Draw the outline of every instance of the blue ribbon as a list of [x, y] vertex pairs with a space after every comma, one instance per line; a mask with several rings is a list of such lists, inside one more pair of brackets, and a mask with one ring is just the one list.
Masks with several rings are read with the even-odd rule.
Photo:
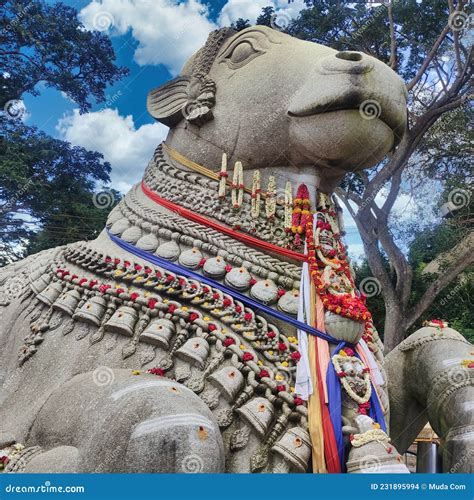
[[213, 280], [152, 254], [136, 247], [113, 235], [107, 230], [108, 236], [113, 242], [126, 251], [151, 263], [161, 267], [169, 271], [201, 282], [219, 290], [240, 301], [250, 307], [291, 325], [310, 334], [321, 338], [332, 343], [338, 343], [338, 340], [329, 335], [294, 318], [269, 307], [254, 300]]
[[[341, 467], [341, 471], [345, 472], [347, 459], [345, 453], [342, 430], [342, 414], [341, 391], [341, 384], [339, 378], [336, 373], [333, 363], [331, 361], [328, 366], [327, 375], [328, 403], [328, 407], [332, 423], [338, 450], [339, 459]], [[380, 425], [381, 429], [386, 432], [386, 426], [385, 419], [373, 386], [371, 383], [371, 391], [369, 416]], [[347, 342], [340, 342], [334, 351], [337, 354], [340, 350], [349, 345]], [[354, 350], [356, 357], [360, 359], [359, 354]]]

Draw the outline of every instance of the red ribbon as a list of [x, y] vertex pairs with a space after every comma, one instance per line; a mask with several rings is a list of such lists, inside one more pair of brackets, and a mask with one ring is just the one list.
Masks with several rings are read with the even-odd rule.
[[298, 252], [283, 248], [261, 240], [240, 232], [208, 219], [196, 213], [182, 207], [159, 196], [147, 187], [142, 180], [141, 186], [143, 191], [146, 196], [160, 205], [169, 210], [174, 212], [183, 217], [194, 222], [201, 224], [218, 231], [244, 243], [251, 246], [274, 253], [279, 254], [291, 259], [304, 262], [307, 260], [307, 256]]

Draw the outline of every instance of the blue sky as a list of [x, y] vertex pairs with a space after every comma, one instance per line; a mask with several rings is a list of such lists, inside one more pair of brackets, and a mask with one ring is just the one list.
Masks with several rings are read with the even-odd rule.
[[[58, 91], [40, 87], [41, 94], [38, 98], [26, 95], [24, 99], [27, 111], [26, 123], [37, 126], [49, 134], [87, 148], [101, 152], [112, 165], [112, 186], [125, 192], [135, 183], [139, 181], [156, 145], [166, 137], [167, 128], [153, 120], [146, 110], [146, 97], [149, 90], [176, 76], [182, 65], [205, 41], [210, 31], [242, 17], [253, 22], [264, 6], [272, 5], [285, 23], [295, 17], [304, 6], [303, 0], [296, 0], [290, 4], [285, 0], [218, 0], [205, 2], [198, 0], [63, 0], [79, 11], [79, 16], [87, 29], [99, 29], [110, 36], [117, 56], [117, 63], [130, 68], [130, 75], [106, 90], [107, 102], [93, 105], [89, 113], [80, 116], [76, 105]], [[346, 214], [347, 243], [352, 256], [359, 256], [362, 252], [362, 244], [353, 220]]]

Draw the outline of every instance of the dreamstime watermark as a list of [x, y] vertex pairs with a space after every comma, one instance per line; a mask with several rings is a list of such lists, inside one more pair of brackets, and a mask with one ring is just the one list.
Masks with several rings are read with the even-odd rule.
[[204, 468], [204, 464], [203, 459], [199, 456], [195, 454], [192, 454], [185, 456], [181, 462], [181, 472], [186, 473], [199, 473], [203, 472]]
[[92, 376], [94, 384], [98, 386], [98, 387], [102, 387], [110, 385], [114, 382], [115, 378], [114, 371], [110, 368], [105, 366], [100, 366], [94, 370]]
[[13, 119], [21, 120], [26, 112], [26, 108], [23, 100], [19, 99], [13, 99], [6, 102], [3, 108], [4, 112], [8, 118]]
[[271, 27], [276, 30], [283, 31], [287, 29], [290, 25], [293, 20], [293, 16], [291, 14], [288, 10], [280, 9], [275, 12], [271, 17], [270, 22]]
[[466, 207], [470, 203], [471, 197], [471, 193], [467, 190], [458, 188], [450, 191], [448, 195], [448, 200], [456, 209], [460, 209]]
[[443, 307], [447, 305], [460, 291], [465, 285], [473, 281], [474, 277], [474, 273], [471, 272], [465, 275], [461, 275], [459, 281], [455, 287], [440, 301], [440, 305]]
[[102, 111], [108, 108], [111, 108], [123, 95], [122, 91], [120, 90], [119, 90], [111, 96], [106, 96], [106, 99], [102, 106], [100, 107], [98, 111]]
[[359, 468], [361, 473], [376, 473], [380, 470], [381, 466], [381, 462], [379, 457], [375, 455], [368, 455], [362, 459], [361, 463]]
[[470, 379], [470, 369], [466, 368], [462, 366], [460, 366], [449, 370], [447, 378], [450, 383], [450, 389], [454, 388], [455, 389], [461, 388], [466, 386]]
[[94, 30], [102, 32], [108, 30], [114, 26], [114, 18], [110, 12], [106, 11], [99, 11], [93, 16], [92, 23]]
[[366, 120], [372, 120], [380, 117], [382, 110], [380, 103], [378, 101], [371, 99], [362, 102], [359, 107], [359, 112], [362, 118]]
[[7, 31], [12, 31], [16, 26], [22, 22], [22, 21], [26, 16], [28, 12], [31, 8], [33, 6], [33, 2], [29, 3], [18, 12], [10, 22], [6, 25], [4, 29]]
[[5, 204], [0, 207], [0, 214], [4, 214], [8, 212], [13, 209], [18, 200], [22, 197], [29, 188], [33, 182], [32, 178], [29, 178], [25, 184], [17, 191], [15, 193]]
[[115, 202], [115, 196], [112, 190], [106, 189], [93, 194], [92, 201], [94, 206], [99, 209], [106, 209], [112, 207]]
[[377, 278], [373, 277], [367, 277], [362, 280], [359, 286], [359, 291], [364, 294], [367, 298], [378, 296], [381, 292], [381, 283]]
[[57, 486], [54, 485], [48, 480], [43, 483], [45, 484], [33, 485], [17, 485], [9, 484], [5, 486], [5, 492], [8, 493], [85, 493], [85, 486], [61, 486], [63, 485]]
[[455, 473], [459, 472], [463, 465], [467, 462], [471, 463], [471, 459], [474, 455], [474, 451], [473, 449], [469, 449], [464, 451], [459, 460], [450, 468], [449, 472], [451, 473]]
[[449, 16], [448, 23], [449, 27], [454, 31], [460, 31], [471, 28], [474, 24], [474, 14], [469, 14], [463, 11], [455, 11]]

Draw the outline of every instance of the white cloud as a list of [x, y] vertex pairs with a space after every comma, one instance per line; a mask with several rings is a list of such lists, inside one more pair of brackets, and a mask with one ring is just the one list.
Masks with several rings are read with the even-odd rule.
[[349, 257], [352, 261], [359, 261], [365, 259], [365, 254], [364, 247], [362, 243], [357, 243], [353, 244], [347, 244], [348, 253]]
[[174, 75], [178, 74], [186, 60], [204, 44], [210, 31], [218, 27], [208, 17], [208, 8], [198, 0], [187, 0], [179, 2], [172, 0], [94, 0], [80, 11], [80, 18], [87, 29], [109, 32], [112, 36], [126, 34], [130, 29], [133, 36], [139, 43], [134, 55], [136, 62], [140, 65], [156, 65], [163, 64]]
[[263, 7], [273, 6], [276, 13], [276, 24], [284, 29], [288, 25], [290, 21], [296, 18], [301, 10], [306, 7], [304, 0], [297, 0], [289, 5], [287, 0], [229, 0], [222, 9], [219, 18], [219, 24], [222, 26], [227, 26], [234, 22], [239, 18], [248, 19], [251, 23], [255, 22], [257, 18], [261, 13]]
[[111, 163], [112, 169], [111, 175], [112, 187], [123, 192], [128, 191], [132, 185], [140, 180], [147, 164], [151, 160], [155, 147], [167, 136], [168, 128], [159, 123], [149, 124], [136, 128], [132, 116], [121, 116], [116, 109], [107, 108], [101, 111], [80, 115], [79, 110], [75, 109], [72, 114], [67, 115], [60, 119], [56, 127], [61, 137], [71, 143], [103, 154], [105, 159]]

